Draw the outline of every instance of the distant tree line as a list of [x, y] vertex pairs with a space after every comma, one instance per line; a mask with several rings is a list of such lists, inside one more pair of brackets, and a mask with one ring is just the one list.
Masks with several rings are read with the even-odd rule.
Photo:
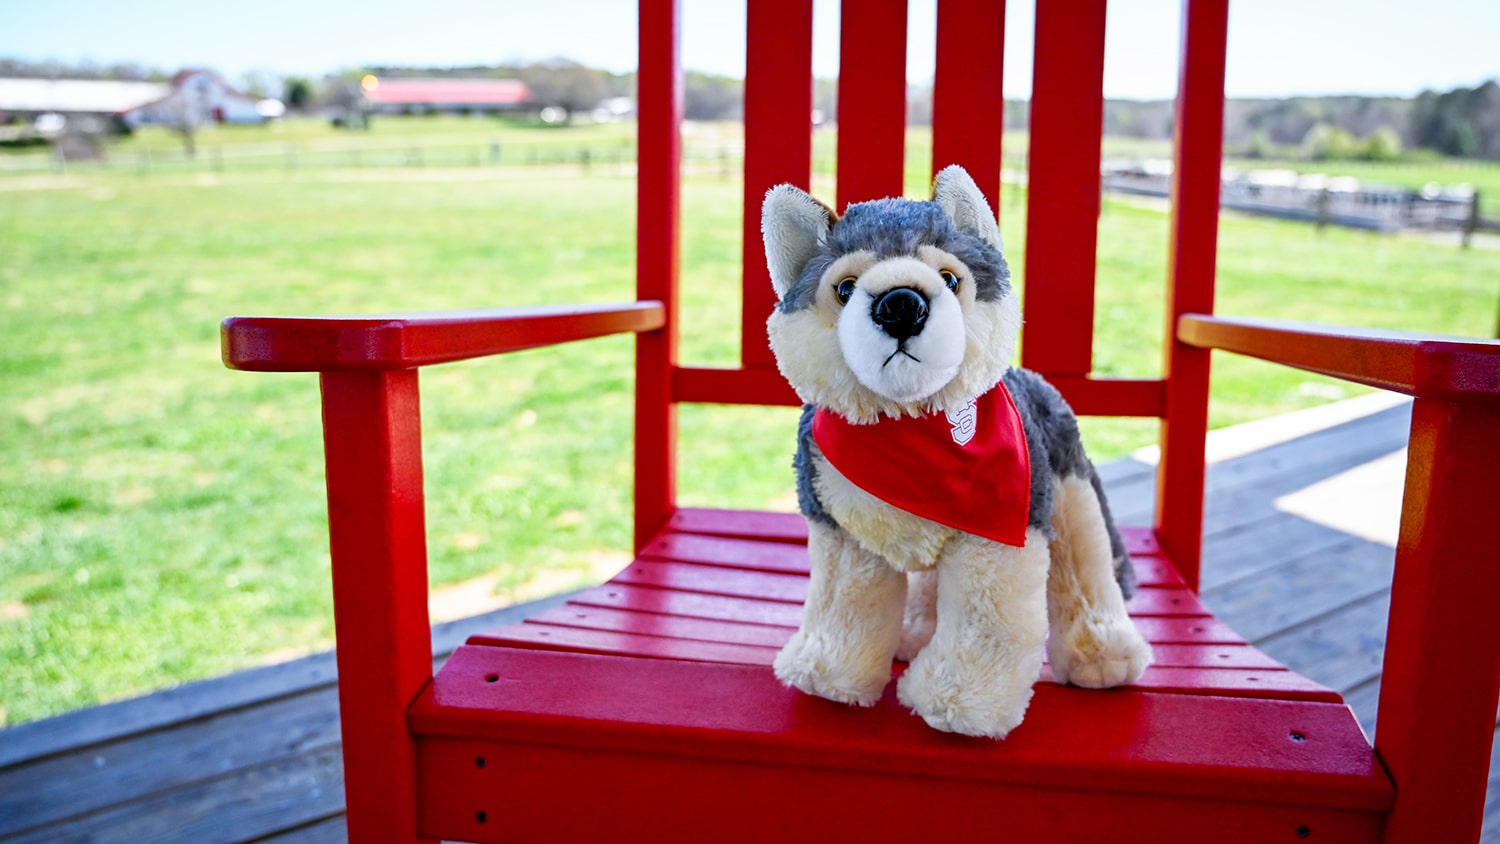
[[[1225, 147], [1231, 153], [1253, 157], [1298, 157], [1312, 159], [1394, 160], [1407, 149], [1423, 149], [1445, 155], [1500, 160], [1500, 83], [1492, 79], [1472, 88], [1459, 88], [1444, 92], [1426, 91], [1413, 98], [1342, 96], [1227, 100], [1225, 110]], [[1164, 101], [1111, 101], [1106, 104], [1105, 129], [1111, 135], [1161, 139], [1172, 137], [1172, 102]]]
[[58, 78], [162, 82], [170, 80], [173, 74], [132, 62], [101, 64], [86, 61], [73, 64], [55, 61], [31, 61], [0, 57], [0, 78], [33, 78], [54, 79]]
[[1460, 88], [1441, 93], [1425, 91], [1411, 104], [1412, 143], [1417, 146], [1435, 149], [1448, 155], [1465, 156], [1500, 159], [1500, 83], [1493, 79], [1475, 88]]
[[[1446, 155], [1500, 160], [1500, 81], [1490, 80], [1475, 87], [1423, 92], [1414, 98], [1349, 96], [1297, 97], [1281, 99], [1230, 99], [1225, 106], [1225, 146], [1231, 154], [1268, 158], [1352, 159], [1391, 160], [1414, 148]], [[293, 76], [277, 79], [266, 74], [247, 74], [240, 82], [246, 93], [280, 97], [294, 112], [338, 108], [357, 92], [358, 78], [369, 72], [384, 77], [514, 78], [526, 82], [537, 108], [556, 107], [569, 116], [589, 113], [610, 97], [634, 97], [635, 73], [613, 74], [563, 57], [528, 63], [442, 67], [370, 66], [315, 79]], [[734, 77], [686, 71], [683, 110], [691, 120], [742, 120], [744, 82]], [[37, 62], [0, 58], [0, 77], [84, 78], [165, 81], [171, 74], [135, 63], [69, 65], [53, 61]], [[1173, 132], [1171, 100], [1109, 100], [1104, 107], [1106, 135], [1168, 140]], [[914, 87], [908, 91], [908, 122], [920, 125], [931, 121], [931, 88]], [[814, 86], [814, 108], [830, 122], [837, 116], [836, 82], [818, 79]], [[1006, 128], [1027, 129], [1028, 110], [1025, 101], [1006, 101]]]
[[[1262, 158], [1293, 157], [1317, 160], [1344, 159], [1389, 160], [1400, 158], [1407, 149], [1425, 149], [1444, 155], [1500, 160], [1500, 83], [1492, 79], [1476, 87], [1441, 92], [1427, 91], [1414, 98], [1342, 96], [1228, 100], [1225, 109], [1225, 146], [1233, 154]], [[685, 79], [684, 106], [688, 119], [735, 120], [743, 118], [743, 82], [736, 78], [688, 72]], [[1167, 140], [1173, 135], [1173, 101], [1110, 100], [1105, 103], [1104, 124], [1106, 135]], [[915, 86], [908, 91], [908, 122], [914, 125], [931, 124], [932, 88]], [[814, 88], [814, 108], [832, 122], [837, 115], [836, 82], [818, 79]], [[1023, 130], [1028, 127], [1029, 105], [1020, 99], [1006, 101], [1005, 128]]]

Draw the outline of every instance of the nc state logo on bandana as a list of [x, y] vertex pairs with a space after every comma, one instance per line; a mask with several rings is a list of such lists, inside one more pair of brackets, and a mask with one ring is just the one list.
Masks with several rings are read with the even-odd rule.
[[873, 424], [855, 426], [838, 414], [819, 408], [813, 416], [813, 436], [824, 457], [855, 485], [895, 507], [935, 522], [1013, 546], [1024, 546], [1029, 519], [1031, 475], [1029, 453], [1020, 416], [1007, 389], [1002, 382], [973, 401], [945, 412], [897, 419], [884, 418]]
[[965, 446], [971, 441], [977, 429], [977, 412], [975, 400], [971, 400], [963, 405], [953, 410], [947, 411], [945, 415], [952, 428], [953, 441], [960, 446]]

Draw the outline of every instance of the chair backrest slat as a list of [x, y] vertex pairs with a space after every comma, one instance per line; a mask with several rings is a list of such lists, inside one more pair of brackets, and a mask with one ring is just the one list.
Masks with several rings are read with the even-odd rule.
[[636, 550], [665, 525], [676, 504], [676, 406], [671, 386], [678, 355], [678, 335], [680, 244], [681, 125], [684, 87], [680, 49], [680, 0], [642, 0], [639, 9], [637, 247], [636, 266], [638, 299], [664, 302], [666, 321], [662, 329], [637, 335], [636, 439], [634, 460], [635, 496], [634, 536]]
[[1156, 532], [1163, 548], [1171, 554], [1189, 588], [1198, 588], [1202, 530], [1205, 462], [1203, 447], [1207, 429], [1210, 351], [1191, 347], [1176, 339], [1176, 322], [1184, 312], [1212, 313], [1214, 305], [1224, 108], [1223, 96], [1228, 22], [1228, 0], [1194, 0], [1185, 3], [1177, 111], [1174, 126], [1174, 150], [1165, 361], [1166, 401], [1162, 431], [1162, 456], [1157, 476]]
[[1103, 111], [1103, 76], [1106, 0], [1080, 0], [1070, 3], [1037, 3], [1034, 66], [1030, 124], [1028, 205], [1024, 303], [1026, 325], [1022, 340], [1022, 364], [1050, 376], [1081, 376], [1091, 372], [1097, 225], [1100, 203], [1100, 157]]
[[937, 32], [933, 108], [932, 173], [952, 164], [962, 164], [984, 192], [993, 209], [1000, 209], [1002, 150], [1005, 108], [1002, 90], [1005, 2], [993, 0], [939, 0], [937, 11]]
[[741, 347], [743, 367], [755, 369], [773, 369], [776, 363], [766, 340], [765, 323], [777, 301], [769, 278], [760, 228], [761, 206], [768, 189], [787, 182], [808, 191], [812, 164], [813, 56], [813, 0], [759, 0], [748, 4], [745, 103], [744, 221], [743, 230], [744, 270]]
[[907, 82], [906, 78], [907, 0], [843, 0], [841, 7], [838, 114], [836, 210], [841, 213], [848, 203], [903, 194]]

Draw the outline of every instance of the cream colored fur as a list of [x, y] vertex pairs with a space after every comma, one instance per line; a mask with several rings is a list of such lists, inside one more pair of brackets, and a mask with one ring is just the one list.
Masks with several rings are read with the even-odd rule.
[[822, 505], [861, 547], [883, 559], [890, 566], [901, 573], [933, 567], [947, 542], [959, 531], [900, 509], [876, 497], [850, 481], [819, 453], [815, 449], [814, 456], [817, 475], [815, 487]]
[[810, 527], [813, 580], [803, 626], [776, 662], [777, 675], [785, 682], [822, 697], [865, 705], [878, 699], [891, 656], [912, 661], [898, 688], [898, 697], [937, 729], [1002, 739], [1022, 721], [1046, 651], [1055, 680], [1094, 689], [1136, 682], [1152, 660], [1150, 648], [1131, 621], [1114, 575], [1108, 535], [1096, 494], [1088, 481], [1074, 476], [1057, 481], [1052, 541], [1036, 528], [1028, 529], [1026, 546], [1017, 548], [951, 529], [901, 511], [857, 488], [819, 456], [818, 491], [824, 505], [845, 530], [814, 523]]
[[938, 564], [936, 631], [898, 683], [898, 698], [936, 729], [1001, 739], [1021, 723], [1040, 672], [1047, 627], [1047, 539], [1038, 529], [1029, 529], [1025, 547], [1015, 548], [962, 532], [946, 548]]
[[[874, 254], [863, 252], [842, 256], [822, 276], [814, 306], [789, 312], [776, 309], [768, 319], [768, 333], [774, 349], [795, 349], [798, 353], [777, 355], [778, 367], [804, 403], [822, 406], [840, 414], [855, 424], [870, 424], [884, 417], [917, 416], [959, 405], [986, 392], [998, 382], [1015, 354], [1021, 325], [1018, 297], [1010, 295], [997, 302], [976, 302], [973, 284], [968, 268], [948, 253], [927, 245], [916, 256], [931, 272], [906, 281], [907, 286], [943, 286], [937, 271], [948, 268], [961, 278], [957, 299], [964, 315], [964, 352], [957, 376], [924, 398], [903, 402], [879, 394], [862, 383], [846, 361], [839, 341], [838, 322], [844, 310], [834, 299], [831, 290], [845, 276], [858, 275], [860, 287], [874, 296], [898, 285], [896, 274], [874, 273], [875, 283], [867, 279], [876, 263]], [[899, 259], [908, 270], [918, 261]], [[949, 295], [944, 288], [936, 295]]]
[[1097, 495], [1088, 480], [1070, 476], [1056, 482], [1056, 502], [1052, 523], [1057, 537], [1051, 544], [1051, 567], [1048, 580], [1048, 613], [1051, 621], [1047, 656], [1056, 680], [1090, 688], [1112, 687], [1137, 681], [1152, 661], [1152, 650], [1131, 621], [1114, 575], [1110, 543]]
[[815, 523], [809, 524], [809, 551], [814, 561], [802, 625], [774, 660], [774, 671], [781, 681], [815, 695], [845, 703], [868, 706], [877, 701], [891, 677], [892, 661], [902, 633], [902, 616], [906, 587], [905, 577], [854, 541], [845, 531]]
[[[948, 292], [938, 269], [912, 256], [882, 259], [859, 277], [859, 282], [837, 322], [843, 359], [863, 386], [901, 405], [923, 400], [954, 380], [966, 358], [966, 319], [960, 297]], [[881, 294], [900, 287], [918, 290], [929, 303], [924, 330], [901, 345], [911, 356], [894, 353], [899, 344], [870, 318], [872, 307]], [[945, 254], [927, 247], [932, 253]]]

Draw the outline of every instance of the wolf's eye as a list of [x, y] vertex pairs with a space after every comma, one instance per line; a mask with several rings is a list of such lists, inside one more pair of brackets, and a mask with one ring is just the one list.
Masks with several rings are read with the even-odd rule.
[[959, 284], [959, 278], [952, 272], [948, 270], [941, 270], [939, 274], [945, 283], [949, 290], [956, 290]]
[[836, 297], [840, 305], [847, 304], [853, 293], [856, 287], [857, 279], [852, 276], [843, 278], [838, 284], [835, 289]]

